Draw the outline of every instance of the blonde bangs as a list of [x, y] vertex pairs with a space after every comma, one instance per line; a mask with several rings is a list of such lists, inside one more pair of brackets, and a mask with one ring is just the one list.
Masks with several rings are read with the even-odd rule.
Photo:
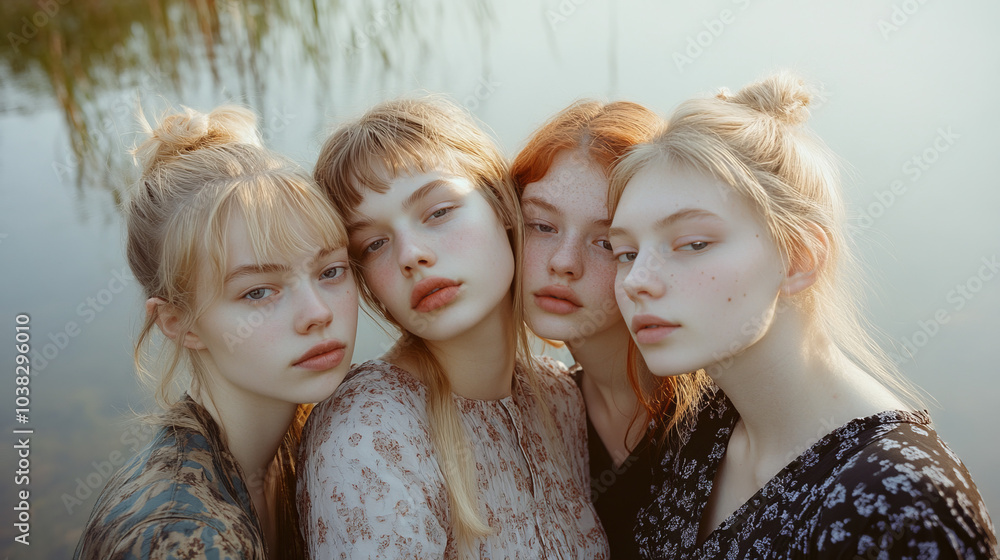
[[336, 250], [347, 246], [348, 239], [342, 218], [328, 199], [303, 175], [291, 174], [284, 170], [277, 173], [260, 173], [242, 180], [231, 181], [208, 214], [194, 260], [207, 263], [208, 270], [201, 269], [206, 276], [198, 279], [199, 290], [210, 289], [211, 297], [200, 297], [196, 316], [221, 293], [226, 272], [229, 245], [228, 230], [231, 220], [240, 220], [247, 229], [256, 265], [302, 256], [311, 256], [324, 249]]

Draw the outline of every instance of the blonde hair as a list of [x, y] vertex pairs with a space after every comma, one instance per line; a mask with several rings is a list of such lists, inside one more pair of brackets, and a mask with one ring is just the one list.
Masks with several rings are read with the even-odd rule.
[[[541, 401], [550, 447], [566, 466], [562, 443], [555, 433], [554, 423], [544, 398], [536, 363], [529, 350], [528, 333], [523, 321], [523, 300], [519, 289], [522, 273], [523, 222], [517, 194], [511, 181], [505, 159], [491, 140], [460, 107], [440, 97], [401, 99], [380, 103], [356, 120], [342, 125], [326, 141], [321, 151], [314, 174], [317, 182], [342, 209], [350, 223], [367, 191], [386, 192], [389, 180], [402, 173], [443, 169], [469, 179], [481, 192], [508, 233], [515, 261], [515, 272], [511, 290], [514, 326], [509, 346], [516, 348], [517, 363], [521, 365], [533, 393]], [[360, 274], [360, 290], [365, 301], [379, 316], [399, 328], [403, 338], [396, 345], [417, 361], [419, 371], [414, 372], [428, 388], [427, 401], [431, 440], [441, 463], [459, 547], [468, 547], [473, 539], [489, 534], [492, 530], [483, 520], [478, 506], [475, 470], [468, 437], [451, 393], [451, 385], [445, 371], [420, 337], [405, 331], [373, 294]]]
[[[842, 351], [912, 406], [923, 407], [918, 390], [899, 375], [892, 361], [868, 334], [871, 327], [856, 305], [861, 288], [858, 263], [852, 258], [845, 230], [845, 207], [841, 196], [838, 160], [822, 141], [802, 125], [808, 120], [813, 91], [797, 76], [784, 70], [749, 85], [733, 95], [724, 88], [713, 98], [692, 99], [681, 104], [669, 119], [668, 128], [650, 143], [634, 148], [614, 169], [608, 204], [613, 213], [629, 180], [640, 170], [655, 162], [678, 164], [712, 176], [730, 186], [756, 209], [786, 262], [794, 262], [818, 253], [827, 255], [814, 285], [793, 297], [789, 303], [808, 311]], [[825, 248], [815, 234], [818, 227], [829, 241]]]
[[[253, 111], [239, 106], [222, 106], [205, 115], [190, 109], [164, 117], [155, 129], [140, 115], [148, 138], [132, 152], [142, 174], [123, 207], [127, 232], [126, 251], [129, 265], [147, 298], [159, 298], [180, 312], [179, 332], [188, 332], [200, 315], [221, 294], [227, 257], [227, 229], [232, 220], [242, 220], [248, 231], [255, 257], [260, 264], [275, 255], [314, 254], [320, 242], [333, 250], [347, 245], [346, 230], [333, 207], [300, 168], [262, 147]], [[169, 339], [159, 351], [168, 350], [167, 367], [156, 377], [146, 363], [156, 359], [145, 351], [157, 321], [158, 306], [146, 318], [135, 345], [135, 363], [140, 379], [155, 388], [156, 401], [168, 412], [158, 419], [162, 424], [192, 426], [185, 419], [171, 390], [183, 361], [191, 375], [191, 386], [209, 390], [204, 378], [208, 373], [197, 352]], [[302, 548], [294, 502], [296, 449], [310, 406], [301, 405], [279, 448], [272, 469], [278, 474], [279, 494], [278, 514], [280, 549], [293, 552]]]

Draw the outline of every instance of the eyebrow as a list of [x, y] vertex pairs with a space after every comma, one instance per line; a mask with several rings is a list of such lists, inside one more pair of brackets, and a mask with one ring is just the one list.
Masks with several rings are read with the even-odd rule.
[[422, 199], [430, 195], [430, 193], [438, 188], [450, 186], [452, 182], [445, 179], [434, 179], [415, 190], [414, 192], [403, 201], [402, 206], [404, 210], [410, 209], [414, 205]]
[[[435, 179], [418, 188], [402, 202], [402, 207], [405, 211], [410, 208], [422, 199], [430, 195], [436, 188], [447, 187], [453, 183], [446, 179]], [[365, 216], [356, 219], [347, 224], [347, 230], [350, 231], [357, 229], [374, 225], [374, 221]]]
[[[522, 206], [529, 205], [537, 206], [543, 210], [562, 216], [563, 212], [554, 205], [547, 201], [534, 197], [531, 197], [522, 199]], [[610, 218], [592, 221], [592, 223], [602, 228], [606, 228], [610, 227], [612, 220]]]
[[[654, 225], [654, 229], [664, 229], [680, 221], [692, 219], [708, 219], [721, 220], [721, 218], [716, 214], [706, 210], [697, 208], [684, 208], [658, 220]], [[626, 229], [619, 227], [612, 227], [609, 231], [609, 236], [618, 236], [626, 234]]]
[[[239, 266], [234, 269], [227, 274], [224, 280], [224, 284], [227, 284], [233, 280], [240, 277], [259, 274], [278, 273], [286, 273], [293, 268], [285, 264], [267, 263], [261, 264], [247, 264]], [[314, 263], [326, 257], [337, 250], [336, 249], [328, 248], [318, 250], [316, 254], [309, 263]]]

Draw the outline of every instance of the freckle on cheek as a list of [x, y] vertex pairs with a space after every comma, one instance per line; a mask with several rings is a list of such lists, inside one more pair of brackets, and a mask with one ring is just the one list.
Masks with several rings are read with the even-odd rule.
[[732, 300], [731, 296], [730, 298], [727, 298], [728, 303], [729, 302], [733, 301]]

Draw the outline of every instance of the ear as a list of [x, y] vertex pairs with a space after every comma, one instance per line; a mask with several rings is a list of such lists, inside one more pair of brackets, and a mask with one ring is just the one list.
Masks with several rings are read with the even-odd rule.
[[828, 236], [818, 225], [810, 222], [808, 236], [796, 249], [796, 253], [790, 256], [785, 278], [781, 286], [781, 294], [786, 295], [795, 295], [805, 290], [814, 284], [825, 267], [829, 252], [830, 244]]
[[164, 335], [174, 341], [182, 344], [187, 348], [194, 350], [206, 349], [206, 347], [195, 333], [189, 331], [182, 333], [181, 328], [182, 323], [180, 310], [159, 297], [152, 297], [147, 300], [145, 305], [147, 314], [155, 317], [156, 324]]

